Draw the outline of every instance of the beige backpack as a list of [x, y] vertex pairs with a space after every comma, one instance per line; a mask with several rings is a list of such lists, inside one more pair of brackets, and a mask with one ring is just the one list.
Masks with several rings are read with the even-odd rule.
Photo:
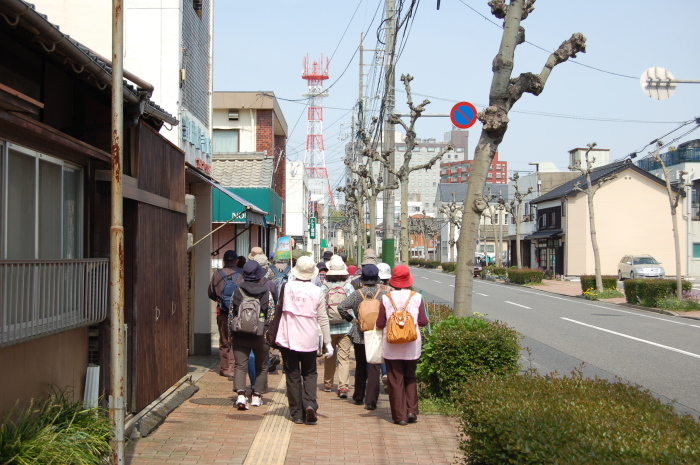
[[358, 320], [361, 331], [366, 331], [374, 329], [380, 308], [380, 302], [377, 298], [380, 291], [379, 288], [374, 295], [370, 298], [360, 291], [358, 291], [362, 297], [362, 300], [358, 306]]

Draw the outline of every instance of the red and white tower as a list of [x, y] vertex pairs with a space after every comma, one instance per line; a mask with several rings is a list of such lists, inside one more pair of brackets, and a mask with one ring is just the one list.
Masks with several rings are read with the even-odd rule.
[[309, 99], [306, 148], [304, 161], [308, 176], [311, 178], [310, 189], [317, 195], [327, 194], [329, 199], [323, 204], [328, 205], [334, 203], [325, 162], [325, 155], [323, 129], [323, 99], [328, 96], [328, 92], [323, 88], [323, 82], [329, 78], [328, 70], [329, 60], [322, 55], [319, 61], [310, 62], [307, 54], [303, 61], [302, 78], [306, 80], [308, 85], [308, 92], [302, 95]]

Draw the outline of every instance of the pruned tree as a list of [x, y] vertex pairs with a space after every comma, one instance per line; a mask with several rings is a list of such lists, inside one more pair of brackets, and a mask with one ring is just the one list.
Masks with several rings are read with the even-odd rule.
[[590, 151], [598, 144], [592, 143], [587, 145], [588, 148], [585, 153], [585, 168], [580, 160], [576, 160], [574, 166], [570, 166], [569, 169], [580, 171], [586, 178], [586, 184], [583, 188], [579, 180], [573, 185], [573, 189], [586, 194], [588, 203], [591, 243], [593, 248], [595, 273], [596, 279], [596, 288], [599, 293], [604, 291], [602, 279], [599, 248], [597, 241], [597, 234], [595, 226], [595, 219], [593, 197], [598, 190], [605, 183], [616, 178], [617, 174], [612, 174], [599, 177], [594, 184], [591, 181], [591, 175], [596, 158], [589, 159]]
[[660, 154], [660, 150], [663, 146], [662, 141], [656, 141], [656, 151], [651, 153], [653, 160], [660, 164], [663, 172], [667, 192], [671, 211], [672, 225], [674, 238], [676, 274], [676, 295], [678, 299], [682, 299], [682, 285], [681, 262], [680, 243], [678, 229], [677, 209], [681, 195], [687, 186], [687, 182], [685, 178], [688, 173], [679, 169], [678, 173], [678, 188], [674, 191], [670, 181], [671, 175], [671, 170], [666, 166], [664, 161]]
[[[389, 171], [394, 174], [400, 183], [401, 207], [400, 216], [401, 248], [401, 260], [404, 265], [408, 265], [409, 240], [408, 221], [408, 201], [409, 177], [412, 172], [423, 169], [428, 170], [446, 154], [454, 148], [450, 143], [425, 163], [411, 166], [410, 164], [414, 149], [417, 145], [416, 139], [415, 124], [425, 110], [430, 101], [426, 99], [417, 106], [413, 103], [410, 83], [414, 78], [409, 75], [402, 75], [401, 80], [404, 84], [407, 96], [407, 103], [410, 110], [410, 119], [408, 123], [404, 122], [399, 115], [394, 114], [389, 117], [389, 123], [401, 125], [406, 133], [405, 141], [406, 149], [403, 155], [403, 161], [399, 168], [389, 165]], [[388, 154], [383, 154], [384, 160], [388, 160]]]
[[369, 214], [370, 239], [369, 242], [371, 248], [376, 248], [377, 204], [378, 196], [384, 191], [397, 189], [399, 186], [398, 181], [391, 184], [386, 183], [383, 178], [384, 166], [388, 163], [386, 157], [382, 157], [380, 153], [376, 149], [371, 136], [374, 132], [378, 120], [374, 117], [370, 131], [360, 128], [357, 132], [357, 138], [362, 145], [361, 151], [362, 161], [357, 167], [349, 159], [345, 158], [345, 164], [352, 173], [355, 174], [360, 185], [366, 201]]
[[420, 241], [423, 245], [423, 258], [428, 258], [428, 247], [427, 245], [428, 241], [433, 241], [439, 230], [438, 224], [435, 218], [427, 216], [425, 211], [423, 211], [421, 216], [417, 217], [418, 215], [409, 218], [409, 235], [414, 235], [416, 239], [420, 238]]
[[360, 227], [362, 221], [364, 217], [364, 211], [363, 207], [365, 199], [365, 195], [362, 184], [356, 179], [342, 187], [338, 187], [336, 191], [344, 193], [348, 209], [346, 214], [349, 219], [351, 229], [350, 234], [354, 236], [354, 241], [357, 248], [353, 247], [353, 256], [358, 259], [360, 255], [359, 250], [367, 240], [361, 238], [360, 230], [364, 231], [364, 227]]
[[455, 229], [459, 229], [461, 225], [462, 208], [462, 204], [457, 204], [454, 193], [452, 193], [452, 199], [450, 203], [441, 205], [440, 212], [446, 215], [449, 226], [449, 239], [448, 243], [450, 247], [449, 256], [450, 263], [455, 261], [455, 253], [454, 247], [456, 243], [455, 236]]
[[516, 227], [515, 254], [515, 265], [518, 269], [522, 268], [522, 262], [520, 236], [520, 230], [523, 217], [522, 212], [522, 205], [526, 196], [532, 194], [532, 187], [528, 187], [527, 192], [523, 193], [520, 192], [518, 183], [519, 175], [516, 171], [509, 180], [513, 183], [514, 189], [513, 197], [507, 205], [506, 203], [506, 211], [511, 214]]
[[505, 221], [504, 215], [505, 209], [505, 200], [503, 197], [501, 192], [497, 195], [491, 192], [491, 188], [490, 185], [487, 189], [487, 193], [484, 197], [487, 203], [487, 206], [483, 215], [485, 217], [489, 218], [491, 223], [491, 230], [494, 240], [495, 264], [498, 268], [502, 266], [503, 233], [502, 226]]
[[536, 96], [541, 93], [554, 67], [581, 52], [585, 52], [585, 37], [579, 33], [574, 34], [549, 56], [540, 74], [524, 73], [515, 78], [511, 77], [513, 71], [515, 50], [517, 46], [525, 41], [525, 33], [521, 23], [534, 9], [535, 0], [511, 0], [507, 5], [506, 0], [491, 0], [489, 4], [493, 15], [505, 21], [499, 50], [493, 62], [493, 76], [489, 98], [489, 106], [477, 116], [483, 125], [479, 140], [476, 146], [462, 221], [461, 233], [458, 242], [458, 256], [465, 257], [457, 262], [457, 273], [454, 296], [454, 315], [465, 318], [471, 313], [474, 255], [480, 217], [486, 207], [483, 192], [489, 167], [507, 130], [509, 121], [508, 114], [515, 103], [527, 92]]

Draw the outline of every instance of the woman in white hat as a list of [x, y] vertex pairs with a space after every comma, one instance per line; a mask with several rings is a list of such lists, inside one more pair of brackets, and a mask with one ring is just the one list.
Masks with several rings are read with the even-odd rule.
[[317, 377], [316, 356], [318, 348], [318, 327], [320, 326], [326, 351], [326, 357], [333, 357], [328, 317], [322, 289], [312, 282], [318, 273], [316, 264], [309, 256], [301, 256], [291, 272], [295, 279], [284, 284], [280, 293], [282, 313], [275, 342], [282, 352], [283, 364], [286, 378], [288, 402], [291, 416], [296, 424], [315, 424], [317, 420], [317, 408], [316, 395]]

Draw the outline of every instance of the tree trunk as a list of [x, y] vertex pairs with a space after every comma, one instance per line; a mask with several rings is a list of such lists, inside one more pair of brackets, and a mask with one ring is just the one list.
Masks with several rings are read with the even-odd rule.
[[[589, 215], [591, 242], [593, 247], [596, 288], [598, 292], [602, 293], [604, 291], [601, 273], [600, 259], [600, 255], [597, 240], [597, 235], [595, 227], [595, 219], [593, 203], [593, 194], [587, 195], [588, 201]], [[588, 186], [591, 186], [590, 175], [588, 175], [587, 180]]]
[[449, 258], [450, 262], [454, 262], [455, 261], [454, 252], [454, 231], [455, 227], [454, 223], [450, 220], [449, 229], [449, 241], [448, 243], [450, 248], [449, 252]]
[[522, 205], [519, 202], [516, 208], [516, 216], [515, 220], [516, 232], [516, 239], [515, 244], [516, 248], [515, 261], [516, 261], [515, 265], [518, 269], [522, 269], [521, 247], [520, 238], [521, 214]]
[[401, 239], [402, 237], [401, 246], [401, 264], [408, 266], [409, 260], [409, 253], [410, 239], [408, 225], [408, 178], [406, 175], [406, 179], [400, 179], [401, 206], [400, 221]]
[[677, 219], [676, 209], [675, 206], [672, 210], [672, 217], [674, 240], [675, 249], [676, 267], [676, 291], [678, 299], [682, 299], [682, 285], [681, 262], [680, 249]]

